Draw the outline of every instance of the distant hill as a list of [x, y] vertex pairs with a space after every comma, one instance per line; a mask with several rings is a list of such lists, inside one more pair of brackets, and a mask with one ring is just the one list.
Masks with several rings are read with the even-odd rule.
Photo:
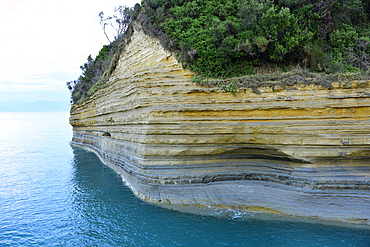
[[43, 101], [29, 102], [0, 102], [0, 112], [23, 112], [36, 111], [69, 111], [70, 107], [70, 104], [66, 101], [51, 101], [41, 100]]

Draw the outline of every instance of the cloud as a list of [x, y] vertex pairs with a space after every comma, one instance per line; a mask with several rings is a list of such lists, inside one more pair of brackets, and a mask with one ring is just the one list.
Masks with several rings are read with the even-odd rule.
[[[2, 7], [0, 11], [0, 101], [25, 97], [34, 100], [50, 99], [50, 93], [55, 92], [56, 100], [69, 100], [69, 92], [65, 85], [66, 81], [77, 79], [80, 73], [79, 66], [83, 64], [89, 54], [96, 55], [102, 46], [107, 42], [99, 24], [98, 14], [101, 10], [109, 14], [113, 12], [114, 8], [120, 5], [132, 6], [139, 0], [108, 0], [102, 1], [80, 0], [2, 0]], [[43, 96], [42, 91], [49, 93]], [[20, 93], [27, 91], [27, 95]]]

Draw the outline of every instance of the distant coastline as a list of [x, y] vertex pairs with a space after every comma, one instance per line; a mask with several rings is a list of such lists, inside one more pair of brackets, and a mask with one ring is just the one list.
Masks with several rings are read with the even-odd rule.
[[18, 101], [8, 102], [0, 102], [0, 112], [22, 112], [43, 111], [69, 111], [70, 107], [70, 104], [66, 101], [55, 101], [39, 100], [41, 101], [29, 102], [22, 102]]

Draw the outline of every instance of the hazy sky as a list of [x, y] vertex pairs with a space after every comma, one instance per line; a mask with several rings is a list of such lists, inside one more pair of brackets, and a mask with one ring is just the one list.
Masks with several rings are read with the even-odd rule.
[[31, 102], [39, 100], [49, 100], [54, 101], [69, 100], [69, 91], [66, 86], [65, 82], [77, 79], [81, 72], [79, 66], [86, 62], [87, 57], [90, 53], [94, 58], [102, 46], [108, 43], [100, 26], [98, 14], [101, 10], [107, 15], [113, 14], [115, 7], [126, 5], [131, 7], [141, 0], [0, 0], [0, 102], [9, 101], [26, 101]]

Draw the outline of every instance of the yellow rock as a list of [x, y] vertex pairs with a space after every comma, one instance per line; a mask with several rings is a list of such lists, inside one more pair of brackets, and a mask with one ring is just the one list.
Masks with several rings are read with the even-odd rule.
[[70, 120], [74, 134], [72, 143], [95, 151], [105, 163], [116, 170], [139, 197], [151, 202], [175, 205], [199, 205], [216, 207], [222, 205], [244, 211], [259, 211], [299, 216], [312, 217], [369, 224], [370, 210], [370, 98], [365, 92], [370, 90], [370, 81], [334, 82], [332, 90], [315, 85], [294, 85], [294, 90], [276, 86], [260, 88], [261, 95], [248, 90], [240, 90], [236, 96], [218, 89], [204, 87], [193, 82], [194, 73], [183, 68], [174, 55], [163, 48], [158, 39], [145, 35], [140, 25], [135, 24], [133, 36], [122, 53], [116, 69], [105, 87], [99, 90], [87, 101], [72, 108]]

